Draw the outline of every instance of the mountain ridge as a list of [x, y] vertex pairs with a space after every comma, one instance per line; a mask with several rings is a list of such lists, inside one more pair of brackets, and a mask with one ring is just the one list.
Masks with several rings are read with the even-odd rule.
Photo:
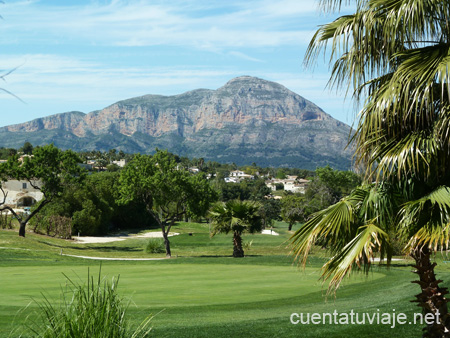
[[251, 157], [251, 162], [263, 162], [269, 165], [299, 166], [312, 169], [318, 166], [328, 164], [338, 168], [349, 168], [351, 152], [345, 148], [351, 130], [349, 126], [334, 119], [313, 103], [277, 83], [249, 76], [242, 76], [231, 80], [216, 90], [202, 88], [171, 96], [149, 94], [116, 102], [103, 109], [86, 114], [75, 111], [48, 116], [23, 123], [0, 128], [0, 146], [18, 146], [22, 140], [34, 141], [36, 145], [50, 141], [58, 146], [75, 150], [105, 150], [114, 148], [130, 152], [152, 153], [155, 147], [163, 148], [183, 156], [202, 157], [208, 160], [219, 160], [245, 164]]

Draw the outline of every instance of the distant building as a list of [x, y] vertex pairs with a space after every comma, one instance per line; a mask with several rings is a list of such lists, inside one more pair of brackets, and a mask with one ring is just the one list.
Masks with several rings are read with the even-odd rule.
[[[297, 176], [288, 176], [288, 178], [286, 179], [275, 179], [269, 180], [265, 182], [267, 187], [268, 187], [275, 192], [277, 184], [283, 184], [284, 188], [285, 191], [289, 191], [295, 193], [305, 193], [309, 180], [301, 179], [297, 179]], [[294, 179], [290, 177], [295, 177], [295, 179]]]
[[241, 177], [245, 175], [246, 174], [242, 171], [238, 170], [233, 170], [235, 171], [231, 171], [230, 174], [231, 177]]
[[116, 164], [118, 166], [122, 168], [126, 165], [126, 161], [125, 159], [121, 159], [117, 161], [112, 161], [112, 164]]
[[240, 181], [241, 180], [237, 177], [225, 177], [224, 179], [226, 183], [239, 183]]
[[[14, 208], [19, 207], [24, 207], [31, 206], [43, 199], [43, 193], [38, 189], [34, 188], [28, 181], [16, 180], [10, 180], [2, 183], [2, 187], [6, 195], [5, 204], [10, 206]], [[39, 187], [42, 185], [39, 181], [33, 181], [33, 185]]]
[[237, 177], [241, 179], [253, 179], [254, 177], [254, 176], [247, 174], [246, 175], [244, 171], [237, 170], [235, 170], [230, 172], [230, 177]]

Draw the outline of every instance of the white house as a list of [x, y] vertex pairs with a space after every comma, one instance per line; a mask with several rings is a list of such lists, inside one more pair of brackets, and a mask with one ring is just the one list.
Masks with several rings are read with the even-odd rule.
[[252, 179], [255, 178], [251, 175], [247, 174], [246, 175], [244, 171], [239, 170], [235, 170], [230, 172], [230, 177], [236, 177], [242, 179]]
[[289, 191], [295, 193], [303, 193], [304, 195], [307, 186], [309, 182], [309, 180], [301, 179], [295, 179], [289, 178], [287, 179], [274, 179], [266, 181], [266, 186], [270, 188], [271, 190], [275, 191], [276, 189], [276, 185], [282, 183], [285, 191]]
[[235, 170], [230, 172], [230, 177], [241, 177], [245, 175], [246, 174], [242, 171], [238, 170]]
[[[43, 198], [43, 194], [40, 190], [35, 188], [27, 181], [11, 180], [2, 183], [2, 187], [6, 195], [5, 205], [6, 204], [12, 207], [22, 207], [31, 206], [38, 202]], [[42, 184], [38, 181], [32, 181], [33, 185], [38, 187]]]
[[121, 159], [117, 161], [117, 160], [112, 161], [112, 164], [116, 164], [118, 166], [122, 168], [126, 165], [126, 161], [125, 159]]
[[225, 177], [224, 179], [226, 183], [239, 183], [240, 181], [241, 180], [237, 177]]

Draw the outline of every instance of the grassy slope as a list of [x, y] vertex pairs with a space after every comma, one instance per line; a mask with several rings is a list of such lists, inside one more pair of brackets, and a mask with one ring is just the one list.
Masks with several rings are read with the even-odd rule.
[[[348, 312], [352, 309], [356, 312], [404, 312], [411, 316], [416, 309], [409, 301], [418, 290], [416, 285], [409, 283], [413, 277], [408, 266], [400, 264], [388, 270], [376, 267], [368, 277], [357, 275], [347, 282], [337, 294], [337, 298], [331, 297], [326, 301], [324, 297], [325, 290], [318, 281], [321, 258], [313, 258], [304, 272], [294, 268], [283, 243], [288, 237], [285, 225], [279, 224], [281, 236], [269, 236], [265, 235], [245, 236], [244, 241], [253, 240], [250, 256], [243, 259], [234, 259], [228, 256], [231, 252], [231, 236], [220, 236], [210, 239], [208, 235], [208, 224], [182, 224], [175, 230], [183, 234], [172, 238], [173, 250], [178, 259], [146, 262], [103, 262], [102, 273], [108, 278], [120, 274], [119, 286], [123, 295], [132, 299], [129, 315], [136, 324], [150, 313], [162, 312], [153, 319], [154, 336], [159, 337], [274, 337], [382, 337], [386, 336], [407, 337], [420, 336], [420, 326], [404, 325], [392, 329], [387, 326], [365, 325], [291, 325], [288, 318], [292, 312]], [[0, 231], [0, 337], [7, 336], [11, 329], [11, 322], [16, 328], [26, 315], [33, 312], [36, 307], [34, 303], [23, 313], [16, 317], [16, 313], [30, 302], [31, 297], [40, 298], [40, 292], [44, 291], [48, 296], [56, 300], [65, 281], [64, 273], [73, 279], [85, 281], [88, 266], [94, 274], [98, 271], [99, 262], [61, 256], [60, 252], [97, 256], [148, 257], [142, 250], [146, 240], [137, 239], [98, 245], [76, 245], [70, 242], [28, 234], [26, 238], [18, 238], [17, 233], [9, 231]], [[450, 281], [450, 268], [440, 260], [438, 264], [440, 278]]]

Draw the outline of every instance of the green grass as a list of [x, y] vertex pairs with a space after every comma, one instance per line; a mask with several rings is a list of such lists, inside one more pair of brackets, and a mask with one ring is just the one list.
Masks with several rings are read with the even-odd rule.
[[[244, 236], [244, 241], [253, 239], [253, 245], [244, 259], [231, 259], [232, 247], [231, 236], [220, 235], [210, 239], [208, 224], [182, 223], [173, 230], [182, 234], [171, 238], [173, 254], [179, 258], [156, 261], [106, 261], [102, 263], [102, 275], [110, 279], [120, 274], [120, 295], [133, 300], [127, 314], [135, 327], [151, 313], [156, 315], [152, 322], [154, 337], [388, 337], [421, 337], [421, 325], [402, 325], [392, 329], [386, 325], [292, 325], [289, 320], [291, 313], [319, 313], [330, 312], [349, 313], [352, 309], [357, 313], [404, 312], [411, 318], [419, 309], [410, 301], [418, 291], [417, 285], [409, 283], [414, 277], [406, 261], [399, 263], [388, 269], [376, 266], [368, 276], [357, 274], [347, 281], [335, 296], [325, 297], [326, 289], [319, 280], [322, 252], [318, 250], [304, 271], [292, 265], [285, 243], [289, 236], [284, 223], [278, 223], [276, 230], [281, 236], [257, 235]], [[19, 238], [14, 231], [0, 231], [0, 337], [7, 337], [12, 327], [17, 327], [27, 315], [35, 318], [36, 306], [29, 301], [33, 298], [41, 299], [41, 292], [58, 303], [60, 287], [66, 283], [63, 273], [75, 280], [82, 281], [86, 279], [88, 266], [94, 276], [99, 267], [99, 262], [63, 256], [59, 252], [98, 256], [133, 257], [154, 257], [143, 251], [148, 239], [136, 239], [97, 245], [80, 245], [66, 241], [28, 234], [26, 238]], [[442, 258], [437, 257], [439, 278], [450, 281], [450, 264], [445, 264]], [[29, 308], [21, 312], [29, 304]]]

